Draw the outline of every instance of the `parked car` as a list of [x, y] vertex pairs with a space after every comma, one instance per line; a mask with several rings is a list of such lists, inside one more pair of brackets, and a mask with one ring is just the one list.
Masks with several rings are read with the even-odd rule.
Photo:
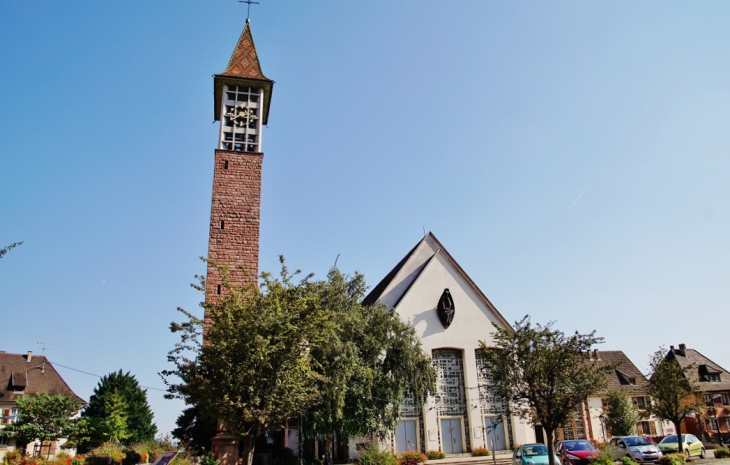
[[609, 444], [609, 450], [614, 460], [620, 460], [624, 457], [629, 457], [633, 460], [640, 463], [645, 462], [653, 463], [659, 461], [663, 454], [660, 448], [648, 441], [644, 438], [639, 436], [621, 436], [612, 438]]
[[[697, 456], [704, 459], [706, 456], [706, 452], [703, 443], [692, 434], [682, 434], [683, 448], [686, 457]], [[678, 437], [676, 434], [667, 436], [659, 443], [660, 450], [664, 453], [676, 453], [678, 450]]]
[[[548, 449], [546, 445], [542, 444], [528, 444], [517, 447], [513, 453], [512, 464], [515, 465], [547, 465], [549, 462], [548, 457]], [[561, 465], [559, 458], [555, 455], [555, 465]]]
[[598, 456], [600, 452], [590, 441], [583, 439], [578, 440], [567, 440], [556, 443], [556, 454], [564, 465], [587, 465], [590, 461], [592, 459]]

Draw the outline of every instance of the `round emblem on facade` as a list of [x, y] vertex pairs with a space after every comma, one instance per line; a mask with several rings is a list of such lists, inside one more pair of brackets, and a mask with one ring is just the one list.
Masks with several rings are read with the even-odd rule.
[[453, 320], [455, 312], [455, 307], [453, 299], [448, 288], [443, 291], [443, 292], [438, 302], [437, 309], [437, 313], [441, 322], [445, 329], [449, 327]]

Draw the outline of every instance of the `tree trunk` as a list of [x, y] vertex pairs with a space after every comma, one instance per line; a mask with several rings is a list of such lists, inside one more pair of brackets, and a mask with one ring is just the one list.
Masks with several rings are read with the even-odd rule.
[[255, 440], [253, 436], [248, 435], [243, 438], [241, 442], [243, 446], [243, 451], [241, 459], [243, 465], [252, 465], [255, 444]]
[[329, 433], [325, 434], [324, 439], [324, 461], [323, 465], [332, 465], [333, 461], [332, 457], [333, 447], [333, 433]]
[[548, 465], [555, 465], [554, 443], [553, 438], [554, 440], [554, 430], [543, 427], [545, 430], [547, 438], [546, 439], [548, 451]]
[[683, 444], [681, 430], [681, 421], [673, 421], [678, 439], [678, 452], [679, 454], [683, 454]]

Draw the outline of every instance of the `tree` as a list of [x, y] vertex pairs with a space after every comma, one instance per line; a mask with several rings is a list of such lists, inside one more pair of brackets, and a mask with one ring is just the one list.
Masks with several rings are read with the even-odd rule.
[[337, 323], [336, 331], [326, 344], [311, 348], [311, 354], [320, 364], [319, 401], [303, 413], [305, 436], [323, 438], [326, 465], [332, 463], [333, 434], [337, 432], [342, 437], [363, 436], [370, 433], [395, 429], [398, 416], [398, 406], [408, 389], [418, 403], [423, 403], [427, 395], [435, 390], [435, 372], [428, 357], [422, 351], [420, 342], [413, 328], [401, 320], [397, 313], [389, 311], [382, 305], [367, 307], [360, 305], [367, 289], [363, 275], [357, 273], [352, 277], [346, 276], [334, 267], [329, 273], [320, 293], [321, 304], [334, 318]]
[[[681, 424], [689, 415], [700, 412], [702, 408], [702, 391], [698, 383], [694, 381], [692, 375], [697, 366], [693, 364], [682, 367], [675, 357], [673, 351], [669, 351], [665, 356], [664, 348], [660, 348], [650, 359], [649, 391], [652, 401], [647, 407], [647, 413], [663, 420], [670, 421], [674, 424], [677, 435], [681, 435]], [[683, 454], [683, 441], [678, 440], [678, 452]]]
[[554, 452], [553, 437], [556, 430], [569, 421], [574, 412], [588, 397], [606, 386], [604, 374], [611, 367], [600, 367], [587, 353], [593, 345], [602, 341], [595, 333], [566, 336], [563, 332], [552, 328], [553, 322], [544, 326], [531, 324], [529, 316], [525, 316], [522, 320], [515, 322], [515, 328], [500, 328], [495, 323], [496, 333], [492, 335], [495, 347], [491, 348], [482, 341], [483, 374], [491, 381], [489, 388], [492, 394], [506, 401], [510, 409], [503, 417], [512, 413], [530, 422], [538, 423], [546, 430], [550, 465], [554, 465]]
[[[168, 354], [168, 360], [174, 364], [174, 369], [161, 372], [168, 387], [168, 397], [181, 397], [210, 417], [221, 421], [227, 432], [237, 437], [242, 443], [244, 464], [252, 464], [255, 440], [270, 428], [277, 427], [290, 417], [310, 406], [318, 398], [317, 383], [323, 382], [317, 361], [310, 355], [313, 350], [331, 339], [335, 329], [334, 321], [329, 312], [321, 307], [318, 296], [323, 283], [310, 282], [311, 275], [294, 282], [299, 271], [290, 275], [281, 257], [282, 269], [278, 280], [268, 273], [262, 273], [260, 289], [254, 284], [239, 286], [231, 283], [226, 266], [221, 268], [225, 291], [217, 300], [210, 299], [201, 304], [205, 310], [205, 322], [184, 310], [178, 309], [187, 316], [187, 321], [171, 324], [171, 331], [181, 334], [181, 339]], [[204, 292], [203, 280], [195, 287]]]
[[0, 436], [16, 439], [19, 449], [24, 451], [26, 445], [36, 441], [55, 441], [64, 438], [74, 441], [82, 430], [81, 423], [77, 418], [73, 418], [83, 406], [76, 398], [60, 394], [53, 396], [46, 393], [40, 393], [35, 396], [31, 395], [21, 396], [15, 400], [18, 407], [18, 419], [16, 423], [7, 425], [0, 432]]
[[217, 427], [217, 422], [213, 419], [207, 416], [196, 406], [192, 406], [185, 409], [176, 421], [177, 428], [172, 431], [172, 436], [191, 449], [198, 455], [203, 455], [211, 451], [211, 438], [216, 435]]
[[[104, 442], [116, 437], [120, 441], [131, 443], [153, 440], [157, 431], [157, 427], [153, 422], [153, 415], [147, 401], [146, 390], [142, 389], [135, 377], [128, 372], [124, 374], [121, 369], [117, 372], [113, 372], [101, 378], [82, 414], [94, 427], [90, 438], [82, 444], [82, 448], [86, 450], [96, 447]], [[113, 411], [115, 415], [116, 429], [108, 421]], [[122, 417], [126, 417], [126, 426], [121, 431], [121, 421]], [[126, 406], [122, 416], [119, 410], [122, 405]]]
[[604, 422], [609, 432], [614, 436], [624, 436], [636, 434], [636, 424], [638, 420], [638, 416], [630, 398], [623, 390], [617, 389], [615, 390], [609, 390], [607, 395], [606, 402], [607, 408], [603, 415]]
[[17, 242], [5, 247], [1, 248], [0, 249], [0, 258], [2, 258], [8, 252], [12, 249], [23, 244], [22, 240], [21, 242]]

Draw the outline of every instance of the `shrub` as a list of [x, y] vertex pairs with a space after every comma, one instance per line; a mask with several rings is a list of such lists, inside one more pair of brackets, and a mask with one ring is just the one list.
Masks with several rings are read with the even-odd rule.
[[670, 454], [666, 454], [661, 457], [659, 461], [660, 465], [685, 465], [686, 461], [685, 455], [676, 453], [672, 453]]
[[726, 447], [718, 447], [714, 450], [714, 454], [715, 458], [730, 458], [730, 448]]
[[631, 457], [625, 456], [626, 457], [622, 457], [621, 460], [622, 465], [638, 465]]
[[473, 448], [472, 451], [471, 455], [472, 457], [476, 457], [489, 456], [490, 454], [489, 450], [488, 450], [484, 447], [476, 447], [478, 448]]
[[210, 455], [204, 455], [200, 460], [199, 465], [219, 465], [219, 461], [214, 458]]
[[14, 451], [8, 451], [5, 453], [4, 460], [8, 465], [15, 465], [19, 462], [21, 458], [21, 454], [16, 450], [12, 450]]
[[594, 458], [590, 459], [590, 465], [614, 465], [614, 461], [609, 451], [605, 448], [600, 451], [600, 453]]
[[398, 465], [415, 465], [427, 463], [427, 459], [426, 455], [418, 451], [410, 450], [411, 451], [406, 451], [398, 455]]
[[71, 457], [69, 453], [63, 451], [56, 454], [56, 460], [66, 459], [70, 459]]
[[444, 459], [445, 455], [442, 451], [438, 450], [429, 450], [426, 455], [427, 455], [428, 460], [435, 460]]
[[361, 451], [360, 455], [353, 462], [358, 465], [398, 465], [398, 460], [394, 454], [389, 451], [380, 451], [377, 444], [371, 443], [370, 445]]
[[71, 465], [85, 465], [86, 463], [86, 456], [78, 454], [72, 458], [71, 461]]

